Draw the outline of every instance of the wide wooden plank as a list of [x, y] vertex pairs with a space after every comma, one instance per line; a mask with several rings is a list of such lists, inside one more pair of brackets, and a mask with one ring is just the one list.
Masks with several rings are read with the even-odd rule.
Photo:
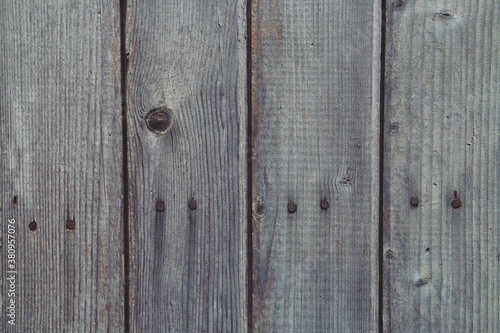
[[[251, 44], [252, 86], [251, 125], [252, 129], [253, 281], [253, 328], [255, 332], [376, 332], [378, 328], [378, 204], [380, 47], [381, 15], [379, 3], [366, 0], [344, 1], [276, 1], [252, 1]], [[329, 202], [327, 210], [320, 207], [323, 199]]]
[[[122, 229], [122, 140], [121, 125], [119, 8], [117, 1], [105, 2], [90, 0], [83, 2], [62, 0], [40, 1], [2, 0], [0, 4], [0, 130], [0, 214], [1, 218], [0, 245], [1, 332], [119, 332], [123, 330], [124, 316], [122, 253], [123, 246]], [[15, 326], [11, 325], [9, 315], [11, 301], [15, 301]], [[14, 262], [7, 261], [14, 250]]]
[[[129, 179], [131, 275], [130, 295], [131, 305], [131, 332], [245, 332], [247, 328], [246, 265], [247, 188], [246, 155], [246, 10], [244, 1], [149, 1], [129, 0], [127, 11], [127, 50], [129, 61], [127, 98], [128, 102]], [[174, 118], [172, 128], [163, 135], [149, 130], [146, 119], [150, 111], [161, 107], [171, 109]], [[150, 124], [153, 129], [159, 124], [159, 131], [168, 130], [169, 114], [158, 113]]]
[[[457, 0], [439, 1], [392, 1], [387, 4], [387, 28], [385, 93], [384, 222], [384, 324], [386, 332], [500, 332], [500, 76], [500, 2], [494, 0], [476, 1]], [[455, 190], [462, 207], [452, 208]], [[414, 196], [420, 199], [417, 207], [411, 205], [409, 199]]]

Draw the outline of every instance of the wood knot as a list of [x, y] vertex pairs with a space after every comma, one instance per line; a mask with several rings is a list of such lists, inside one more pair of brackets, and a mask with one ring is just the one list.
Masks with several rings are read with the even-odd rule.
[[164, 107], [160, 107], [149, 112], [146, 117], [146, 124], [149, 129], [154, 133], [163, 135], [170, 131], [173, 125], [174, 121], [174, 115], [172, 110], [168, 108]]
[[430, 279], [428, 278], [420, 278], [415, 282], [415, 286], [419, 288], [429, 283], [430, 281]]
[[437, 17], [444, 20], [451, 20], [456, 18], [456, 15], [455, 15], [449, 11], [443, 11], [436, 13], [436, 17]]
[[397, 10], [400, 10], [404, 8], [405, 4], [406, 4], [404, 0], [398, 0], [393, 3], [393, 8]]

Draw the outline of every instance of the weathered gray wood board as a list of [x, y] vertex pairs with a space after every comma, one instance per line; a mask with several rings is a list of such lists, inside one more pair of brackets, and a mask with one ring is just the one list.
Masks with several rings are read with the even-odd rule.
[[[118, 332], [123, 330], [124, 314], [122, 252], [122, 149], [120, 86], [119, 11], [117, 2], [84, 1], [52, 1], [34, 2], [6, 0], [0, 2], [0, 189], [1, 193], [0, 212], [0, 284], [1, 332]], [[8, 323], [7, 306], [15, 299], [15, 327]], [[15, 240], [15, 267], [8, 267], [9, 242]], [[9, 298], [10, 282], [11, 270], [15, 270], [15, 296]], [[9, 233], [9, 219], [15, 219], [15, 232]], [[73, 220], [76, 226], [72, 231], [66, 228], [67, 220]], [[28, 225], [35, 221], [37, 229], [31, 232]]]
[[[246, 229], [247, 224], [246, 147], [246, 10], [244, 1], [199, 2], [195, 1], [152, 1], [146, 2], [132, 0], [127, 9], [127, 52], [129, 56], [128, 87], [129, 203], [131, 266], [131, 332], [245, 332], [247, 328]], [[155, 134], [146, 127], [145, 118], [149, 111], [161, 106], [169, 107], [173, 112], [175, 118], [172, 130], [164, 135]], [[187, 205], [193, 197], [198, 207], [192, 211]], [[164, 202], [164, 211], [157, 211], [155, 207], [158, 201]]]
[[[386, 332], [500, 332], [500, 326], [500, 66], [500, 2], [493, 0], [473, 2], [463, 0], [441, 1], [392, 1], [387, 4], [387, 29], [385, 91], [384, 220], [384, 324]], [[462, 206], [456, 209], [451, 206], [455, 190]], [[410, 203], [411, 196], [419, 196], [419, 207], [412, 207]]]
[[[252, 65], [252, 141], [253, 269], [253, 326], [255, 332], [376, 332], [378, 328], [378, 195], [380, 28], [380, 9], [378, 1], [283, 1], [255, 1], [252, 5], [251, 41]], [[291, 201], [297, 205], [296, 213], [289, 213], [287, 206]], [[320, 209], [320, 203], [325, 197], [330, 206], [327, 210]]]

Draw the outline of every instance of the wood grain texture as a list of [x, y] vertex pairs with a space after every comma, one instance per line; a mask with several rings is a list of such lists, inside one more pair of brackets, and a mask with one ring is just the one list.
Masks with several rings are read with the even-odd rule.
[[[380, 10], [379, 3], [365, 0], [349, 1], [276, 1], [253, 1], [252, 8], [252, 110], [253, 274], [253, 328], [255, 332], [376, 332], [378, 328], [378, 188], [379, 118]], [[289, 214], [286, 207], [291, 200], [297, 204], [297, 213]], [[327, 210], [320, 209], [320, 202], [325, 197], [331, 205]]]
[[[419, 1], [388, 1], [385, 91], [385, 103], [384, 230], [384, 332], [500, 332], [500, 59], [500, 2], [494, 0], [476, 1], [455, 0], [451, 1]], [[451, 205], [455, 189], [462, 203], [461, 208], [453, 209]], [[420, 205], [416, 208], [409, 205], [410, 196], [420, 197]]]
[[[131, 251], [131, 330], [135, 332], [245, 332], [247, 328], [246, 265], [247, 186], [246, 133], [246, 10], [244, 1], [201, 2], [197, 1], [146, 1], [130, 0], [127, 10], [127, 50], [129, 54], [128, 101]], [[164, 135], [155, 134], [147, 129], [145, 118], [149, 111], [163, 105], [173, 111], [175, 118], [172, 130]], [[156, 201], [163, 201], [165, 205], [163, 212], [155, 211]], [[193, 197], [197, 202], [197, 210], [189, 210], [188, 203]]]
[[[38, 2], [5, 0], [0, 3], [0, 126], [0, 226], [0, 284], [1, 332], [118, 332], [123, 330], [124, 315], [122, 253], [123, 246], [122, 231], [122, 147], [120, 85], [119, 10], [117, 1], [103, 3], [99, 1], [48, 1]], [[7, 277], [8, 219], [15, 219], [16, 273], [16, 326], [8, 325], [5, 309], [9, 303]], [[67, 219], [74, 219], [76, 227], [73, 231], [66, 228]], [[38, 228], [31, 232], [28, 226], [35, 220]]]

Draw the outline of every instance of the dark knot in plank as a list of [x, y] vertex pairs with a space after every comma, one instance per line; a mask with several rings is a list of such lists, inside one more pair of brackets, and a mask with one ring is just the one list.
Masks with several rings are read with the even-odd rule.
[[166, 134], [172, 128], [174, 121], [174, 115], [172, 110], [168, 108], [164, 107], [160, 107], [149, 112], [146, 117], [146, 124], [149, 129], [153, 132], [157, 134]]

